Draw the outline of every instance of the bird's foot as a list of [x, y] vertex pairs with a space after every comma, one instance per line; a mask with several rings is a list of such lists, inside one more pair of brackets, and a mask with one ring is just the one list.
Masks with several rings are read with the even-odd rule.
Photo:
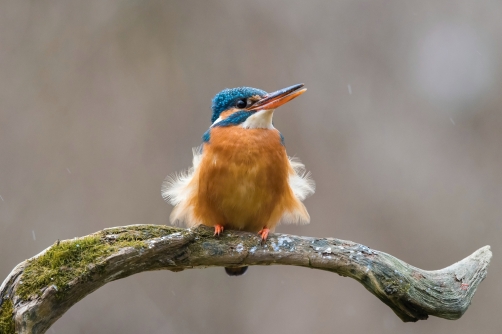
[[224, 227], [223, 226], [218, 224], [219, 225], [215, 225], [214, 237], [215, 236], [220, 236], [220, 234], [224, 231]]
[[270, 231], [271, 230], [265, 227], [263, 228], [258, 233], [258, 234], [261, 238], [262, 239], [261, 243], [264, 244], [267, 239], [268, 235]]

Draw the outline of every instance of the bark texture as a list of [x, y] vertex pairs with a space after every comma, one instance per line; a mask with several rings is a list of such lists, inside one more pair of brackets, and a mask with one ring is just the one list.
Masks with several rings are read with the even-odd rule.
[[466, 258], [444, 269], [432, 271], [420, 270], [390, 255], [353, 242], [330, 238], [316, 238], [272, 233], [264, 245], [255, 234], [227, 230], [220, 238], [213, 237], [213, 230], [203, 226], [192, 229], [186, 229], [153, 225], [133, 225], [107, 229], [85, 237], [57, 242], [36, 256], [17, 265], [0, 287], [0, 333], [43, 333], [74, 304], [108, 282], [144, 271], [157, 270], [181, 271], [187, 269], [217, 266], [225, 267], [280, 264], [298, 266], [329, 271], [357, 280], [369, 291], [390, 307], [401, 320], [406, 322], [424, 320], [430, 315], [448, 319], [458, 319], [466, 311], [479, 284], [485, 277], [492, 254], [489, 246], [482, 247]]

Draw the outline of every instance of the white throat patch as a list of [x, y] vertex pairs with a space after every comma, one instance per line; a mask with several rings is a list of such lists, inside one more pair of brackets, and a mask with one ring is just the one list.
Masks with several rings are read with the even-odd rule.
[[267, 129], [275, 129], [272, 123], [274, 108], [269, 110], [260, 110], [256, 112], [251, 116], [246, 119], [241, 125], [241, 127], [248, 129], [260, 128]]

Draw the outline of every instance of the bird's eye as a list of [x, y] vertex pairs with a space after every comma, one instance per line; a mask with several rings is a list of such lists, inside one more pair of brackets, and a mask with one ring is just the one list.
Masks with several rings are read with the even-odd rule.
[[242, 109], [246, 107], [247, 105], [247, 103], [245, 99], [239, 99], [236, 103], [236, 107], [240, 109]]

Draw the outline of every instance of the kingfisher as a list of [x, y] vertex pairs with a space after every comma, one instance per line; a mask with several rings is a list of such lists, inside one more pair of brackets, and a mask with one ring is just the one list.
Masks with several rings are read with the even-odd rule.
[[[215, 95], [212, 101], [212, 124], [202, 137], [202, 145], [193, 149], [193, 166], [188, 170], [168, 176], [162, 184], [162, 197], [174, 207], [169, 219], [173, 224], [185, 223], [188, 228], [202, 224], [214, 228], [214, 235], [218, 236], [226, 229], [239, 230], [258, 233], [263, 243], [280, 222], [287, 224], [309, 224], [310, 217], [302, 201], [315, 192], [315, 183], [299, 159], [288, 157], [286, 152], [284, 137], [273, 125], [274, 110], [305, 92], [304, 84], [298, 84], [270, 93], [252, 87], [241, 87], [224, 90]], [[226, 267], [226, 273], [231, 276], [238, 276], [244, 273], [248, 267]]]

